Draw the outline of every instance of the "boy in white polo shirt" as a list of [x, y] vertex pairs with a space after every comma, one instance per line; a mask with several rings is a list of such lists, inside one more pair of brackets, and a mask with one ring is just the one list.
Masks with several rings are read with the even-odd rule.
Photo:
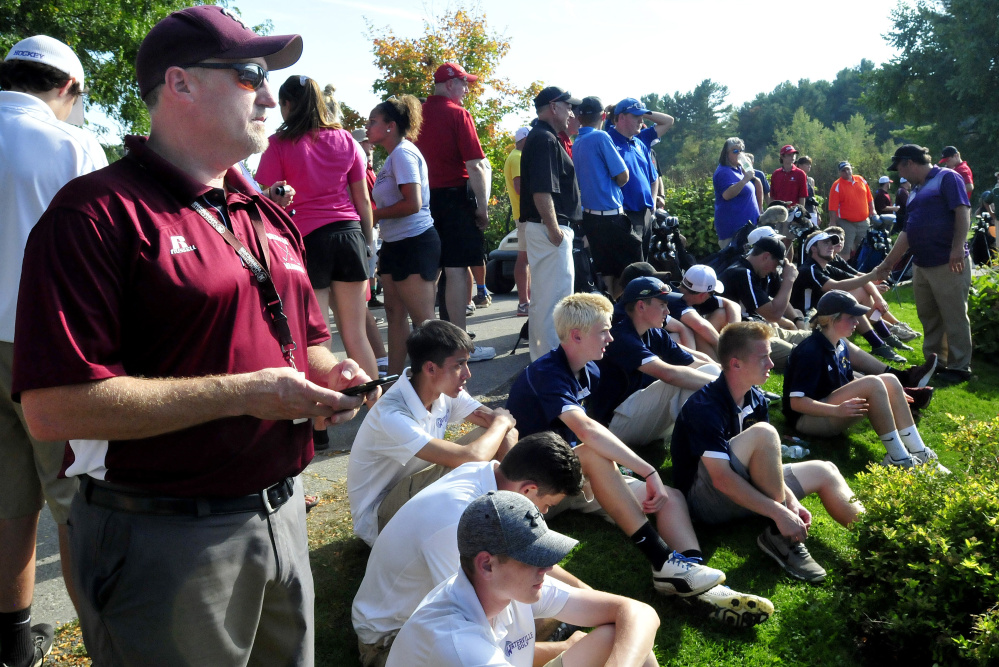
[[[464, 391], [465, 382], [471, 377], [467, 362], [474, 345], [465, 332], [447, 321], [430, 320], [412, 332], [407, 341], [407, 350], [412, 364], [369, 412], [356, 435], [349, 457], [347, 483], [355, 534], [369, 545], [373, 544], [380, 530], [407, 500], [457, 466], [472, 461], [500, 460], [519, 438], [508, 410], [486, 408]], [[444, 440], [445, 430], [449, 424], [459, 424], [467, 420], [480, 427], [455, 442]]]
[[528, 498], [516, 492], [492, 491], [469, 504], [458, 525], [457, 539], [461, 569], [429, 594], [401, 630], [388, 657], [387, 667], [532, 666], [535, 643], [534, 618], [554, 618], [594, 630], [545, 666], [556, 667], [585, 656], [588, 664], [659, 665], [651, 651], [660, 620], [651, 606], [623, 597], [597, 591], [574, 589], [545, 575], [578, 543], [573, 539], [549, 530], [540, 512]]

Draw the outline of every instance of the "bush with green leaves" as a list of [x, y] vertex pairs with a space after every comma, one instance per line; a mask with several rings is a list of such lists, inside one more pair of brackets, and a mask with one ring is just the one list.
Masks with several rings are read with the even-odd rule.
[[855, 489], [866, 510], [854, 528], [858, 557], [847, 577], [851, 590], [850, 605], [864, 645], [874, 660], [908, 661], [927, 665], [927, 656], [940, 664], [995, 664], [999, 657], [999, 624], [995, 606], [999, 597], [999, 464], [999, 420], [968, 423], [956, 417], [957, 429], [945, 435], [945, 444], [962, 453], [962, 464], [948, 476], [927, 465], [913, 471], [878, 467], [859, 475]]
[[680, 218], [680, 230], [687, 242], [687, 250], [700, 259], [717, 250], [717, 234], [714, 227], [714, 191], [711, 176], [692, 181], [682, 186], [666, 181], [665, 208], [671, 214]]
[[982, 274], [973, 278], [971, 291], [968, 304], [974, 349], [976, 353], [987, 355], [993, 355], [999, 351], [999, 269], [993, 267]]

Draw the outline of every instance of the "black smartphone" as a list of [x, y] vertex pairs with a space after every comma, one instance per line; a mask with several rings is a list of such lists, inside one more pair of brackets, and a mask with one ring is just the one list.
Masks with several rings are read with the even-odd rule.
[[385, 376], [368, 382], [341, 390], [340, 393], [349, 396], [354, 396], [366, 393], [376, 387], [396, 381], [400, 377], [396, 374]]

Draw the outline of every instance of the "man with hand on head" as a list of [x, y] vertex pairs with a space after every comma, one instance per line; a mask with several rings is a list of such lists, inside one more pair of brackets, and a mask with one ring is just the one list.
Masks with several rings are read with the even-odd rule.
[[512, 491], [492, 491], [472, 502], [462, 514], [456, 533], [461, 569], [431, 592], [401, 630], [392, 647], [387, 663], [388, 667], [533, 666], [535, 655], [534, 619], [553, 617], [570, 624], [595, 628], [566, 651], [549, 661], [545, 667], [580, 664], [609, 664], [636, 667], [653, 667], [658, 664], [652, 652], [659, 620], [651, 606], [621, 596], [569, 587], [547, 575], [574, 548], [578, 541], [550, 530], [540, 512], [528, 498]]
[[68, 45], [42, 34], [21, 41], [12, 47], [0, 67], [0, 181], [5, 184], [5, 198], [0, 210], [0, 414], [4, 425], [0, 433], [0, 542], [5, 546], [0, 561], [0, 664], [16, 667], [39, 664], [52, 644], [52, 626], [45, 624], [31, 625], [31, 607], [35, 578], [35, 556], [39, 515], [43, 503], [48, 503], [58, 529], [61, 564], [67, 590], [76, 606], [76, 595], [72, 577], [68, 528], [69, 507], [78, 484], [74, 478], [59, 478], [66, 442], [40, 442], [31, 436], [19, 405], [10, 398], [18, 289], [25, 246], [29, 234], [57, 192], [70, 180], [108, 165], [102, 147], [91, 133], [66, 122], [78, 112], [78, 122], [82, 124], [83, 66]]
[[340, 393], [369, 379], [353, 360], [339, 361], [321, 344], [329, 337], [304, 268], [302, 238], [285, 211], [263, 196], [231, 166], [266, 147], [265, 118], [276, 105], [267, 71], [291, 66], [301, 56], [303, 40], [297, 35], [258, 36], [223, 7], [205, 5], [174, 12], [155, 25], [140, 45], [136, 61], [137, 86], [150, 112], [150, 137], [126, 137], [127, 156], [105, 169], [76, 179], [61, 190], [28, 238], [18, 303], [13, 392], [35, 437], [70, 441], [63, 472], [83, 477], [70, 514], [73, 561], [84, 640], [95, 665], [260, 664], [311, 665], [314, 660], [313, 592], [303, 502], [288, 501], [303, 493], [298, 475], [313, 457], [311, 430], [354, 418], [364, 397]]

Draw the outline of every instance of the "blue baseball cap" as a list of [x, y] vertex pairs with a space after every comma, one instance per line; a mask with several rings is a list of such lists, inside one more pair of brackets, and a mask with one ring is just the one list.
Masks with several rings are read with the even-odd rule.
[[640, 116], [649, 113], [650, 111], [642, 102], [635, 98], [626, 98], [617, 103], [614, 111], [615, 115], [626, 113]]
[[649, 276], [644, 276], [633, 279], [628, 283], [619, 299], [619, 303], [626, 304], [644, 299], [657, 298], [663, 301], [668, 301], [671, 290], [669, 286], [657, 278]]

